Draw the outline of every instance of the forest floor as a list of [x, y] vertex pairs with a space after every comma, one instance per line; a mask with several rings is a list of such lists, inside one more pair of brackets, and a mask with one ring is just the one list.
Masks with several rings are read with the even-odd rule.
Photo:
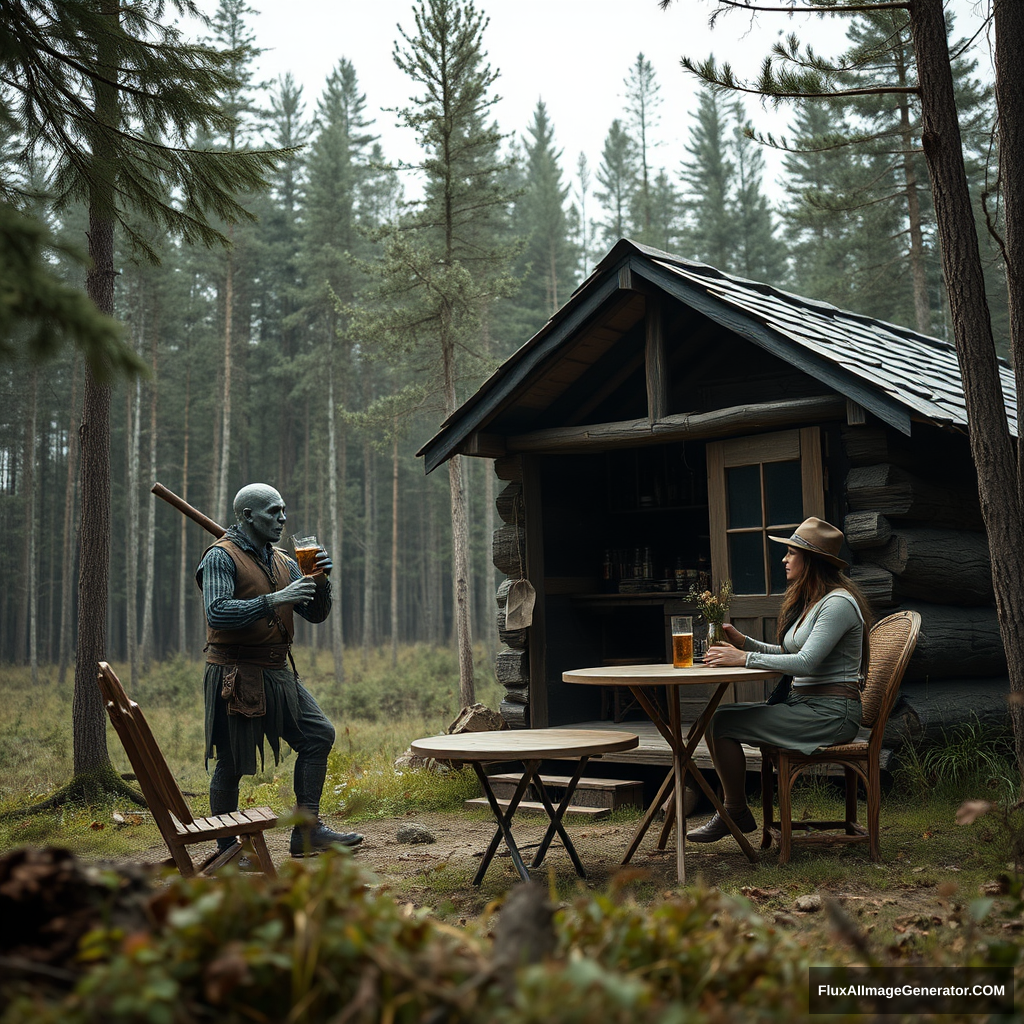
[[[904, 842], [900, 827], [891, 825], [883, 836], [884, 862], [872, 865], [863, 846], [837, 848], [835, 852], [797, 852], [789, 865], [778, 866], [776, 851], [766, 851], [758, 864], [750, 864], [731, 838], [710, 845], [687, 844], [688, 887], [717, 889], [749, 899], [768, 922], [797, 932], [812, 949], [836, 944], [836, 926], [825, 907], [831, 901], [844, 911], [851, 930], [859, 932], [868, 946], [898, 957], [911, 956], [934, 944], [959, 949], [983, 935], [1020, 941], [1024, 920], [989, 857], [984, 867], [967, 847], [959, 858], [940, 838], [928, 852], [939, 854], [939, 864], [932, 857], [914, 864], [916, 845]], [[403, 816], [333, 824], [334, 828], [360, 830], [366, 839], [352, 854], [367, 871], [382, 895], [426, 909], [453, 925], [491, 914], [495, 905], [519, 879], [503, 842], [479, 888], [471, 882], [496, 825], [480, 811], [437, 813], [415, 811]], [[640, 816], [620, 811], [609, 821], [566, 823], [588, 877], [578, 880], [562, 846], [556, 839], [542, 868], [532, 872], [564, 903], [585, 892], [614, 890], [647, 904], [678, 893], [673, 840], [665, 851], [656, 850], [659, 826], [653, 827], [627, 869], [620, 864]], [[520, 815], [513, 831], [528, 863], [545, 830], [545, 819]], [[434, 844], [400, 843], [398, 830], [414, 821], [435, 836]], [[287, 828], [268, 832], [268, 845], [276, 863], [289, 861]], [[134, 861], [159, 862], [167, 856], [162, 846], [141, 851]], [[752, 833], [755, 848], [760, 834]]]

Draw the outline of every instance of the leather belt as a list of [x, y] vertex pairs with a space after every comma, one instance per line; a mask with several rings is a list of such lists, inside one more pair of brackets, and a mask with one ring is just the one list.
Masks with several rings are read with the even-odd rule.
[[238, 663], [248, 664], [264, 668], [284, 668], [290, 653], [290, 644], [242, 645], [228, 645], [209, 643], [206, 648], [206, 662], [221, 665], [232, 665]]
[[825, 696], [846, 698], [852, 700], [860, 700], [860, 691], [854, 683], [823, 683], [821, 684], [795, 685], [791, 688], [794, 696], [813, 696], [820, 697]]

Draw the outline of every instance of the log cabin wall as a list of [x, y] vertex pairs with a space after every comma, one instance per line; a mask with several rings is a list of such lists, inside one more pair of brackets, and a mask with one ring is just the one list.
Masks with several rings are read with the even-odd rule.
[[506, 483], [495, 499], [495, 504], [501, 524], [495, 531], [492, 543], [492, 562], [506, 577], [496, 592], [498, 637], [501, 646], [496, 657], [495, 670], [497, 679], [505, 688], [499, 708], [503, 720], [514, 729], [530, 727], [529, 698], [529, 639], [530, 629], [510, 630], [506, 629], [506, 600], [511, 582], [526, 574], [526, 517], [522, 478], [522, 460], [516, 456], [496, 460], [494, 466], [497, 476]]
[[990, 562], [966, 437], [915, 423], [912, 439], [881, 426], [843, 426], [840, 432], [844, 459], [846, 515], [842, 524], [853, 556], [851, 576], [865, 592], [879, 618], [899, 609], [914, 609], [922, 615], [922, 631], [904, 680], [903, 695], [912, 712], [902, 723], [913, 733], [939, 739], [945, 730], [975, 714], [986, 724], [1004, 724], [1009, 683], [992, 591]]

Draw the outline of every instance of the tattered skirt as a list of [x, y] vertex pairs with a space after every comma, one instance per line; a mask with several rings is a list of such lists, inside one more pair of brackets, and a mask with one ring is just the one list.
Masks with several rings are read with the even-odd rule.
[[[227, 743], [231, 759], [242, 775], [252, 775], [264, 767], [264, 740], [270, 747], [276, 764], [280, 759], [280, 745], [286, 721], [295, 722], [299, 717], [298, 679], [291, 669], [262, 669], [266, 700], [266, 715], [253, 717], [226, 713], [225, 703], [221, 695], [224, 666], [206, 663], [204, 679], [206, 760], [219, 756], [217, 748]], [[221, 706], [221, 714], [217, 714], [218, 702]]]

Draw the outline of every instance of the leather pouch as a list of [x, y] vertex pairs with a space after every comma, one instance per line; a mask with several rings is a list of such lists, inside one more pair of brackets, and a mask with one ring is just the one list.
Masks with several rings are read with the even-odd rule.
[[248, 717], [258, 717], [266, 714], [266, 701], [262, 669], [258, 666], [243, 664], [235, 664], [224, 667], [221, 695], [227, 704], [228, 714], [242, 715]]

